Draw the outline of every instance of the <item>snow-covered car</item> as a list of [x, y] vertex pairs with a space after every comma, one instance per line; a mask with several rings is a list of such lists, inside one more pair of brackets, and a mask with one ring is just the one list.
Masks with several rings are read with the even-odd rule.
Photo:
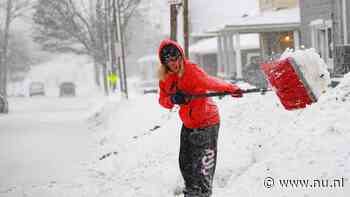
[[29, 91], [29, 95], [31, 96], [40, 95], [44, 96], [45, 94], [45, 88], [44, 83], [40, 82], [33, 82], [30, 84]]
[[8, 113], [8, 102], [6, 98], [2, 95], [0, 93], [0, 113]]
[[59, 96], [62, 97], [72, 97], [76, 95], [76, 87], [74, 83], [72, 82], [63, 82], [60, 86], [59, 88], [60, 90]]

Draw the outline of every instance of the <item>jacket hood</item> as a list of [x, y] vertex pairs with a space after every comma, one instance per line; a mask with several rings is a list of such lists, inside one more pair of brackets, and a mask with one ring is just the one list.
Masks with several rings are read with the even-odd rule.
[[169, 45], [173, 45], [177, 47], [179, 51], [180, 51], [182, 58], [183, 56], [184, 62], [186, 58], [184, 52], [184, 51], [180, 45], [176, 42], [172, 40], [168, 39], [163, 40], [160, 44], [160, 45], [158, 49], [158, 56], [159, 62], [161, 62], [160, 53], [160, 52], [163, 48], [164, 46]]

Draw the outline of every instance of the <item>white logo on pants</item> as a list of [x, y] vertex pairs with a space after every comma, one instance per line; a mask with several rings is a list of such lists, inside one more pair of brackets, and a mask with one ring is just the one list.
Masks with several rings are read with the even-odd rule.
[[201, 162], [202, 160], [202, 171], [201, 169], [202, 174], [206, 176], [209, 175], [209, 170], [214, 167], [215, 163], [215, 154], [214, 150], [208, 149], [205, 150], [205, 155], [202, 159]]

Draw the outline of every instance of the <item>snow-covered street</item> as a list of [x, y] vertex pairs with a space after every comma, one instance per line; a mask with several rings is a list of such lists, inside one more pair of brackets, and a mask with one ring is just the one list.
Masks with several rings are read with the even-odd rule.
[[82, 197], [82, 180], [86, 180], [87, 167], [94, 157], [94, 142], [86, 120], [87, 115], [92, 104], [92, 100], [81, 98], [64, 98], [35, 97], [31, 98], [14, 98], [9, 100], [12, 109], [10, 114], [0, 116], [0, 170], [0, 196], [23, 196], [27, 195], [34, 196], [64, 196], [66, 192], [59, 188], [65, 187], [67, 192], [73, 194], [75, 190], [81, 190], [77, 193]]

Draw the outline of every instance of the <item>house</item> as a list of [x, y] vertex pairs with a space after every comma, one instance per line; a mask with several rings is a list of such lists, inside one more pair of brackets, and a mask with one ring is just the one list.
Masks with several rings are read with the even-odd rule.
[[219, 61], [223, 68], [218, 70], [223, 70], [222, 76], [239, 79], [243, 78], [244, 65], [241, 56], [235, 54], [241, 54], [241, 44], [239, 41], [241, 36], [245, 34], [258, 33], [260, 36], [260, 45], [261, 61], [266, 61], [277, 57], [287, 48], [299, 48], [300, 44], [300, 37], [299, 33], [300, 23], [300, 14], [298, 0], [290, 0], [286, 1], [278, 0], [259, 0], [259, 9], [257, 13], [250, 14], [234, 20], [230, 23], [214, 31], [218, 33], [218, 41]]
[[[191, 60], [197, 63], [209, 74], [213, 76], [219, 76], [223, 71], [223, 67], [219, 66], [218, 55], [218, 46], [217, 37], [210, 38], [204, 39], [197, 42], [190, 47], [190, 52]], [[242, 43], [241, 48], [242, 52], [241, 54], [242, 64], [244, 65], [249, 64], [253, 61], [259, 59], [260, 55], [260, 51], [259, 36], [258, 34], [246, 34], [240, 37], [240, 42]]]
[[[234, 20], [251, 13], [252, 12], [256, 12], [258, 8], [258, 4], [256, 0], [237, 1], [227, 0], [216, 1], [208, 0], [193, 0], [189, 2], [190, 4], [190, 27], [191, 31], [190, 38], [190, 56], [191, 60], [197, 63], [201, 66], [211, 75], [223, 77], [224, 70], [222, 59], [218, 50], [218, 36], [217, 32], [211, 32], [209, 31], [218, 27], [222, 27], [226, 24], [230, 23]], [[244, 36], [239, 40], [243, 44], [242, 49], [242, 57], [244, 64], [249, 63], [253, 57], [259, 56], [260, 50], [259, 35], [254, 34]], [[232, 71], [232, 66], [228, 68]]]
[[316, 49], [320, 55], [325, 61], [329, 67], [328, 68], [332, 74], [343, 74], [350, 71], [350, 48], [349, 43], [350, 33], [349, 29], [350, 25], [350, 14], [348, 11], [350, 8], [350, 1], [346, 0], [323, 1], [317, 0], [300, 0], [301, 16], [301, 41], [307, 48], [312, 47]]
[[[215, 25], [209, 25], [204, 32], [202, 28], [192, 34], [196, 39], [192, 40], [202, 40], [199, 38], [207, 39], [208, 36], [215, 37], [216, 41], [217, 50], [215, 51], [216, 55], [216, 64], [217, 75], [223, 78], [228, 78], [243, 79], [244, 66], [248, 64], [252, 61], [252, 57], [255, 59], [259, 58], [259, 61], [264, 61], [276, 57], [280, 54], [287, 48], [299, 48], [300, 44], [300, 12], [298, 0], [256, 0], [253, 2], [249, 1], [250, 7], [246, 7], [235, 15], [226, 13], [225, 10], [239, 8], [241, 3], [235, 1], [228, 4], [215, 4], [216, 9], [224, 10], [219, 12], [224, 19]], [[206, 66], [207, 52], [204, 57], [201, 53], [193, 52], [198, 56], [203, 56], [198, 58]], [[246, 48], [245, 45], [249, 45], [249, 42], [255, 42], [255, 48]], [[243, 39], [248, 36], [256, 37], [251, 39]], [[213, 18], [218, 18], [216, 14]], [[197, 48], [193, 46], [191, 48]], [[207, 18], [211, 21], [212, 19]]]

